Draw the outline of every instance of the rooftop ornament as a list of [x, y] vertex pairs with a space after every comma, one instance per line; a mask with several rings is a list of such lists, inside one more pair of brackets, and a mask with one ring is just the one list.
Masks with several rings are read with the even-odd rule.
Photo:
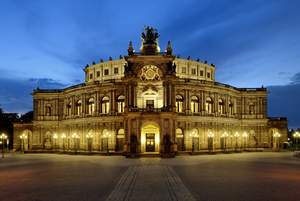
[[148, 26], [146, 27], [145, 27], [144, 31], [141, 35], [142, 42], [141, 53], [145, 55], [155, 55], [155, 54], [160, 52], [160, 49], [158, 43], [158, 39], [159, 35], [157, 31], [158, 30], [152, 27]]

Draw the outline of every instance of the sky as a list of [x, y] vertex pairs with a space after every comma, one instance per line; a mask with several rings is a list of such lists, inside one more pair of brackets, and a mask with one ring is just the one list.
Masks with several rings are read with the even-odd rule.
[[140, 49], [140, 35], [146, 25], [156, 27], [160, 35], [159, 42], [161, 49], [165, 49], [168, 39], [172, 42], [174, 54], [179, 55], [183, 58], [190, 56], [194, 59], [206, 60], [216, 65], [216, 81], [239, 87], [259, 87], [264, 86], [268, 88], [268, 115], [288, 117], [290, 127], [300, 127], [300, 110], [298, 105], [300, 101], [300, 1], [271, 0], [267, 1], [261, 0], [244, 1], [240, 0], [216, 0], [212, 1], [182, 0], [147, 1], [137, 0], [124, 1], [76, 0], [0, 0], [0, 106], [7, 112], [15, 112], [22, 113], [32, 110], [32, 100], [31, 93], [34, 88], [62, 88], [83, 82], [84, 78], [83, 68], [88, 63], [97, 62], [101, 59], [107, 60], [110, 56], [116, 58], [127, 53], [128, 41], [132, 41], [136, 50]]

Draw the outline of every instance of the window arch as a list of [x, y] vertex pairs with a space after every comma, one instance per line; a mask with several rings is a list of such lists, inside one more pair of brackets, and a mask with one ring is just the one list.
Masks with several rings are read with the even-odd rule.
[[52, 114], [52, 108], [50, 104], [47, 104], [45, 108], [45, 115], [47, 116], [51, 116]]
[[109, 97], [106, 96], [102, 98], [102, 113], [104, 114], [108, 114], [110, 110], [110, 108]]
[[251, 102], [250, 104], [249, 102], [249, 114], [254, 114], [255, 112], [255, 104]]
[[66, 109], [66, 111], [68, 116], [71, 116], [72, 110], [72, 105], [71, 101], [67, 104]]
[[210, 114], [211, 113], [213, 112], [213, 108], [212, 110], [213, 106], [213, 101], [211, 97], [207, 97], [206, 100], [205, 104], [205, 108], [206, 112]]
[[181, 95], [176, 95], [176, 112], [183, 112], [183, 99]]
[[196, 113], [200, 112], [199, 111], [199, 100], [197, 96], [192, 96], [191, 99], [191, 112]]
[[117, 100], [118, 108], [118, 113], [123, 113], [124, 112], [125, 104], [125, 96], [121, 95], [120, 95]]
[[218, 102], [218, 111], [220, 114], [224, 114], [225, 112], [225, 107], [224, 100], [223, 99], [219, 99]]
[[95, 111], [95, 103], [94, 98], [89, 98], [88, 103], [88, 114], [92, 115]]
[[234, 114], [234, 105], [232, 101], [229, 101], [228, 108], [229, 106], [229, 114], [232, 115]]
[[80, 115], [82, 112], [82, 101], [80, 100], [79, 99], [76, 103], [76, 115]]

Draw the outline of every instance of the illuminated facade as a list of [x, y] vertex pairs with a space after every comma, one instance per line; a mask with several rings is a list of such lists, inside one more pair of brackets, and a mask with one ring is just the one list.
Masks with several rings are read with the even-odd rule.
[[[101, 61], [85, 67], [85, 83], [69, 87], [64, 89], [50, 90], [37, 89], [33, 91], [34, 120], [32, 124], [14, 124], [14, 143], [15, 149], [36, 150], [74, 150], [101, 152], [139, 153], [151, 152], [158, 153], [177, 153], [183, 151], [211, 151], [231, 149], [270, 148], [278, 148], [287, 138], [287, 122], [285, 118], [267, 118], [267, 88], [238, 88], [215, 81], [215, 66], [199, 60], [184, 59], [173, 56], [171, 44], [169, 41], [165, 51], [161, 53], [158, 44], [158, 35], [155, 29], [147, 27], [142, 35], [142, 46], [139, 53], [135, 52], [130, 41], [128, 49], [128, 55], [117, 60]], [[20, 138], [21, 134], [27, 138]]]

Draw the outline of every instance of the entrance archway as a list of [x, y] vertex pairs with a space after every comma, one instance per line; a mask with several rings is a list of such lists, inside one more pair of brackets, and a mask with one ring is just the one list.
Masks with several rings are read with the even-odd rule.
[[158, 124], [152, 122], [144, 124], [141, 130], [141, 152], [159, 152], [160, 146], [159, 148], [160, 140], [160, 128]]

